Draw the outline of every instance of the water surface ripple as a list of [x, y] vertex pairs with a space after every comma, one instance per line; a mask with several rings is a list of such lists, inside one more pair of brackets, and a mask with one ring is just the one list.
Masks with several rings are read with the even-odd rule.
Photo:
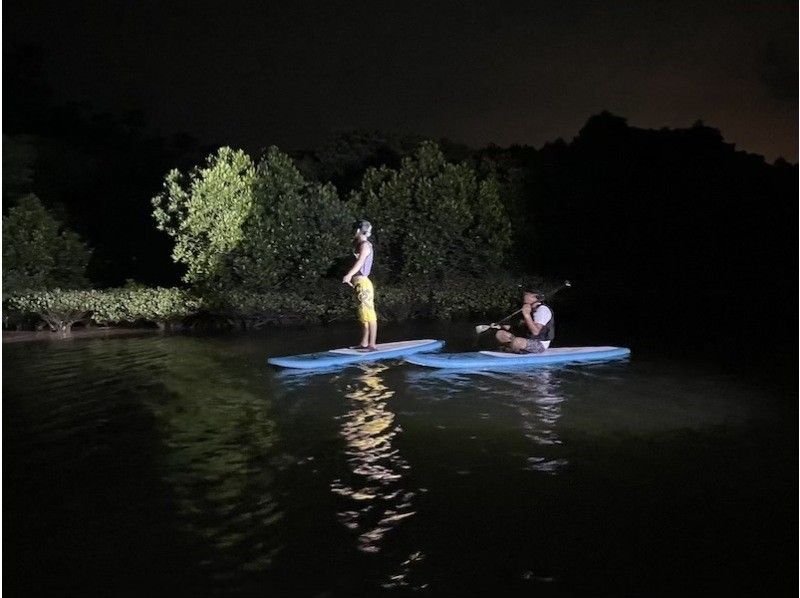
[[[707, 364], [681, 362], [668, 356], [500, 373], [447, 373], [390, 361], [321, 372], [285, 372], [267, 367], [265, 357], [351, 343], [351, 329], [331, 327], [321, 336], [318, 329], [221, 336], [148, 335], [45, 343], [16, 343], [3, 346], [4, 584], [10, 595], [132, 596], [159, 590], [178, 595], [248, 596], [461, 595], [663, 595], [691, 590], [726, 596], [778, 595], [795, 584], [797, 473], [795, 396], [766, 389]], [[415, 331], [386, 328], [386, 340], [398, 340]], [[451, 349], [464, 340], [453, 330]]]

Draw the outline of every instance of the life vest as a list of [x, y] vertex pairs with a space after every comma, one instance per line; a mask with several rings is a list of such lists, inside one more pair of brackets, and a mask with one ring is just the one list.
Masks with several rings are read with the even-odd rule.
[[[537, 335], [532, 334], [525, 323], [524, 319], [521, 320], [519, 327], [522, 334], [518, 335], [534, 340], [545, 341], [552, 341], [555, 336], [555, 316], [553, 310], [547, 305], [551, 312], [551, 318], [548, 323], [543, 326]], [[532, 311], [531, 316], [532, 320], [534, 318], [536, 311], [546, 304], [541, 303]]]
[[[532, 335], [530, 338], [541, 341], [552, 341], [555, 336], [555, 316], [551, 306], [545, 306], [550, 309], [551, 315], [551, 319], [545, 324], [537, 335]], [[544, 304], [542, 303], [532, 312], [531, 317], [533, 318], [535, 314]]]

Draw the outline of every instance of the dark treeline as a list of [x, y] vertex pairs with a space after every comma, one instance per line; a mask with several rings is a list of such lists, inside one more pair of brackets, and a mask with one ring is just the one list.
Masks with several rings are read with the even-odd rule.
[[488, 148], [475, 154], [490, 167], [502, 167], [501, 178], [513, 189], [511, 213], [526, 224], [527, 243], [517, 243], [519, 261], [532, 270], [551, 276], [570, 276], [582, 282], [581, 299], [575, 317], [585, 319], [582, 334], [594, 328], [597, 342], [612, 340], [636, 344], [638, 340], [677, 345], [689, 352], [706, 351], [712, 346], [727, 353], [753, 356], [778, 353], [792, 364], [796, 354], [797, 238], [797, 203], [798, 167], [779, 159], [773, 165], [724, 141], [720, 132], [699, 122], [687, 129], [646, 130], [629, 126], [623, 118], [603, 112], [590, 118], [572, 142], [557, 141], [540, 148]]
[[[468, 162], [482, 176], [494, 176], [500, 185], [501, 198], [512, 222], [513, 246], [504, 269], [574, 280], [580, 290], [579, 308], [565, 298], [564, 310], [586, 320], [584, 330], [596, 330], [597, 342], [636, 342], [637, 335], [674, 339], [691, 347], [710, 330], [718, 343], [733, 349], [779, 341], [793, 356], [797, 289], [797, 167], [780, 159], [771, 164], [724, 141], [721, 132], [700, 122], [688, 128], [652, 130], [629, 126], [624, 118], [604, 112], [591, 117], [572, 141], [557, 140], [538, 149], [524, 146], [473, 148], [440, 139], [439, 144], [449, 162]], [[19, 196], [32, 191], [94, 249], [87, 275], [96, 286], [114, 286], [130, 278], [146, 284], [174, 285], [181, 274], [170, 258], [171, 241], [154, 227], [151, 201], [171, 168], [187, 169], [202, 162], [217, 146], [202, 144], [189, 135], [158, 136], [148, 131], [142, 114], [103, 115], [84, 104], [58, 105], [40, 80], [37, 52], [19, 49], [7, 57], [4, 73], [4, 209]], [[412, 153], [423, 137], [370, 131], [336, 133], [318, 148], [290, 153], [306, 179], [334, 184], [342, 201], [358, 186], [366, 169], [376, 166], [398, 167], [402, 158]]]
[[159, 188], [167, 171], [173, 167], [186, 168], [203, 160], [215, 148], [203, 145], [189, 134], [155, 135], [149, 131], [143, 113], [132, 111], [122, 114], [99, 113], [87, 102], [57, 103], [42, 78], [43, 58], [36, 47], [18, 47], [5, 53], [3, 107], [3, 206], [5, 214], [17, 198], [33, 192], [63, 222], [83, 236], [94, 250], [87, 274], [96, 285], [111, 286], [132, 279], [149, 284], [160, 284], [178, 280], [180, 274], [170, 258], [171, 242], [153, 226], [150, 198]]

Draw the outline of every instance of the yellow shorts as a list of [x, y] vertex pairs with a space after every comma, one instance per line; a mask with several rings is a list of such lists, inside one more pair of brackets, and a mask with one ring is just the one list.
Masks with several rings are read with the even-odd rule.
[[366, 277], [360, 277], [355, 283], [355, 289], [358, 301], [358, 316], [360, 322], [365, 323], [377, 322], [377, 317], [374, 305], [374, 288], [372, 282]]

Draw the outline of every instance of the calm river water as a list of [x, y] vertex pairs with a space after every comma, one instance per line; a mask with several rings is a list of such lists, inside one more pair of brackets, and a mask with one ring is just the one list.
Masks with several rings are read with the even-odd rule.
[[[3, 348], [3, 575], [8, 596], [139, 596], [161, 591], [176, 596], [359, 596], [363, 595], [638, 596], [696, 593], [714, 596], [797, 595], [797, 391], [709, 364], [636, 350], [628, 361], [499, 373], [447, 374], [393, 361], [314, 374], [280, 371], [265, 364], [266, 356], [300, 353], [353, 343], [352, 326], [213, 336], [144, 334], [140, 336], [6, 344]], [[381, 340], [444, 337], [450, 350], [469, 350], [471, 323], [384, 328]]]

